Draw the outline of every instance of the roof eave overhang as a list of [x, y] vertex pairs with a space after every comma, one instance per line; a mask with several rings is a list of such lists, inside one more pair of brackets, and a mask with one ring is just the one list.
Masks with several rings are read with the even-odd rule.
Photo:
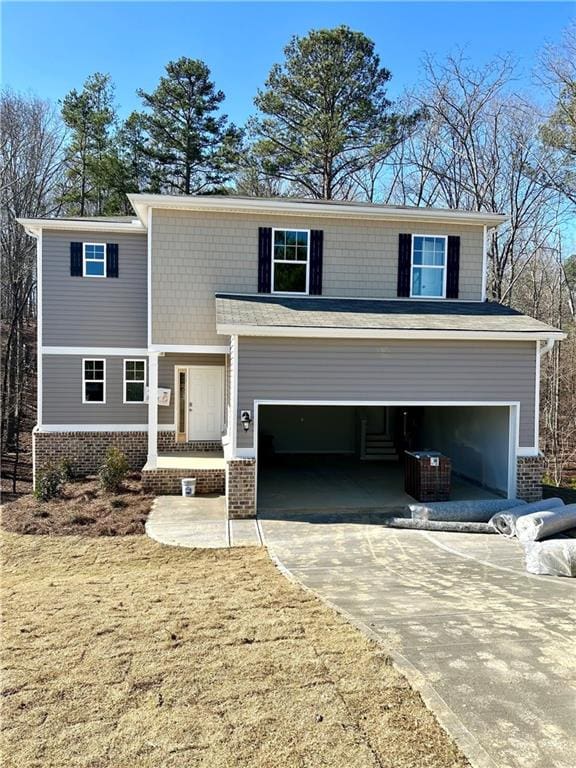
[[189, 210], [198, 212], [248, 214], [338, 219], [385, 220], [403, 222], [420, 222], [497, 227], [507, 221], [508, 217], [502, 214], [418, 208], [381, 208], [369, 205], [334, 205], [318, 203], [309, 203], [280, 198], [276, 200], [242, 199], [231, 197], [188, 197], [132, 194], [128, 197], [141, 222], [147, 225], [149, 209]]
[[16, 220], [25, 230], [31, 237], [39, 237], [42, 230], [60, 230], [67, 231], [100, 232], [146, 233], [146, 228], [139, 219], [131, 222], [81, 221], [74, 221], [62, 219], [35, 219], [17, 218]]
[[558, 331], [491, 331], [405, 329], [353, 328], [333, 328], [282, 326], [263, 326], [217, 323], [217, 334], [233, 336], [269, 337], [315, 338], [362, 339], [408, 339], [451, 340], [485, 340], [528, 341], [561, 340], [566, 338], [566, 334]]

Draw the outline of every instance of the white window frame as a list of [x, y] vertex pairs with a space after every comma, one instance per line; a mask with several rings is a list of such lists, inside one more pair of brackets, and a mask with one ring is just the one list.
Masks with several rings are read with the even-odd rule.
[[[101, 405], [106, 404], [106, 358], [82, 358], [82, 403], [90, 405]], [[103, 376], [102, 380], [86, 379], [85, 374], [85, 362], [103, 362]], [[103, 383], [103, 400], [101, 401], [86, 400], [86, 383], [88, 382]]]
[[[310, 248], [311, 230], [302, 228], [272, 228], [271, 255], [271, 294], [302, 296], [309, 295], [310, 259]], [[307, 232], [307, 250], [306, 271], [306, 288], [304, 292], [296, 291], [278, 291], [274, 290], [275, 278], [275, 265], [276, 261], [274, 255], [275, 232], [296, 232], [298, 233]], [[305, 262], [299, 261], [292, 261], [288, 262], [279, 260], [279, 263], [286, 264], [302, 264]]]
[[[83, 243], [82, 276], [88, 278], [107, 278], [107, 262], [106, 243]], [[98, 259], [87, 258], [86, 253], [86, 246], [96, 246], [104, 248], [104, 257], [103, 261], [104, 269], [104, 275], [90, 275], [86, 273], [86, 265], [87, 261], [96, 263], [100, 263], [100, 260]]]
[[[447, 271], [447, 261], [448, 257], [447, 250], [447, 244], [448, 236], [435, 234], [422, 234], [418, 233], [411, 236], [411, 257], [410, 280], [410, 298], [435, 301], [434, 300], [446, 299]], [[434, 265], [414, 265], [414, 245], [416, 237], [427, 238], [444, 239], [444, 266]], [[425, 296], [413, 293], [413, 276], [415, 268], [434, 269], [443, 269], [442, 295], [436, 296]]]
[[[147, 360], [144, 358], [125, 358], [123, 361], [123, 403], [130, 405], [140, 405], [145, 404], [146, 387], [147, 377]], [[130, 362], [144, 363], [144, 377], [142, 382], [139, 380], [132, 380], [128, 381], [126, 377], [126, 364]], [[143, 399], [140, 401], [127, 400], [127, 383], [143, 383], [144, 386], [143, 391]]]

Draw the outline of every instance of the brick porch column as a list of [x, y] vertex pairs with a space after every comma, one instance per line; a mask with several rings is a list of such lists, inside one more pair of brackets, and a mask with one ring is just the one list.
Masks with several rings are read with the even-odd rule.
[[226, 505], [229, 519], [242, 519], [255, 517], [256, 513], [256, 460], [251, 458], [237, 458], [227, 461], [226, 478]]

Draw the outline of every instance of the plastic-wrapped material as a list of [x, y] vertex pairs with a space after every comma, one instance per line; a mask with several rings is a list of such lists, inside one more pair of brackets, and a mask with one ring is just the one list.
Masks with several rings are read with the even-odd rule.
[[576, 527], [576, 504], [569, 505], [546, 511], [536, 512], [518, 518], [516, 522], [517, 537], [522, 542], [537, 541], [554, 536], [559, 533]]
[[527, 503], [519, 499], [487, 499], [482, 500], [471, 500], [440, 502], [434, 502], [423, 504], [409, 504], [410, 509], [413, 520], [438, 520], [460, 522], [478, 522], [487, 523], [495, 513], [520, 506]]
[[576, 540], [568, 537], [563, 537], [542, 541], [535, 541], [525, 544], [525, 556], [526, 568], [529, 573], [541, 575], [576, 577]]
[[387, 527], [419, 530], [436, 531], [456, 532], [461, 533], [473, 533], [496, 534], [495, 530], [487, 523], [467, 522], [436, 520], [428, 520], [414, 519], [399, 517], [393, 517], [383, 520], [382, 524]]
[[551, 498], [522, 505], [518, 507], [497, 513], [490, 519], [489, 524], [493, 527], [495, 531], [507, 537], [516, 537], [516, 522], [519, 517], [536, 512], [549, 510], [564, 506], [564, 501], [559, 498]]

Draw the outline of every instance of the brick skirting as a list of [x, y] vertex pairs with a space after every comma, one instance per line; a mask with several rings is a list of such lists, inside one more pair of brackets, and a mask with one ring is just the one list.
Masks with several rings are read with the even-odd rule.
[[222, 451], [222, 441], [202, 441], [176, 442], [174, 431], [169, 431], [159, 430], [158, 435], [157, 444], [159, 452], [177, 453], [181, 452], [200, 451], [205, 452]]
[[517, 457], [517, 497], [522, 499], [528, 502], [537, 501], [542, 498], [542, 480], [544, 472], [544, 461], [543, 456], [537, 456], [533, 457]]
[[227, 462], [226, 486], [228, 519], [236, 519], [253, 518], [256, 514], [256, 501], [255, 497], [256, 485], [256, 464], [255, 459], [232, 459]]
[[112, 446], [118, 447], [126, 456], [131, 469], [141, 470], [147, 459], [147, 432], [33, 432], [33, 448], [36, 474], [51, 465], [55, 466], [65, 460], [71, 462], [74, 472], [80, 476], [96, 473], [104, 461], [108, 450]]
[[159, 495], [181, 495], [181, 478], [196, 477], [196, 495], [216, 494], [225, 494], [225, 469], [221, 469], [157, 469], [143, 470], [142, 475], [142, 486], [145, 491]]

